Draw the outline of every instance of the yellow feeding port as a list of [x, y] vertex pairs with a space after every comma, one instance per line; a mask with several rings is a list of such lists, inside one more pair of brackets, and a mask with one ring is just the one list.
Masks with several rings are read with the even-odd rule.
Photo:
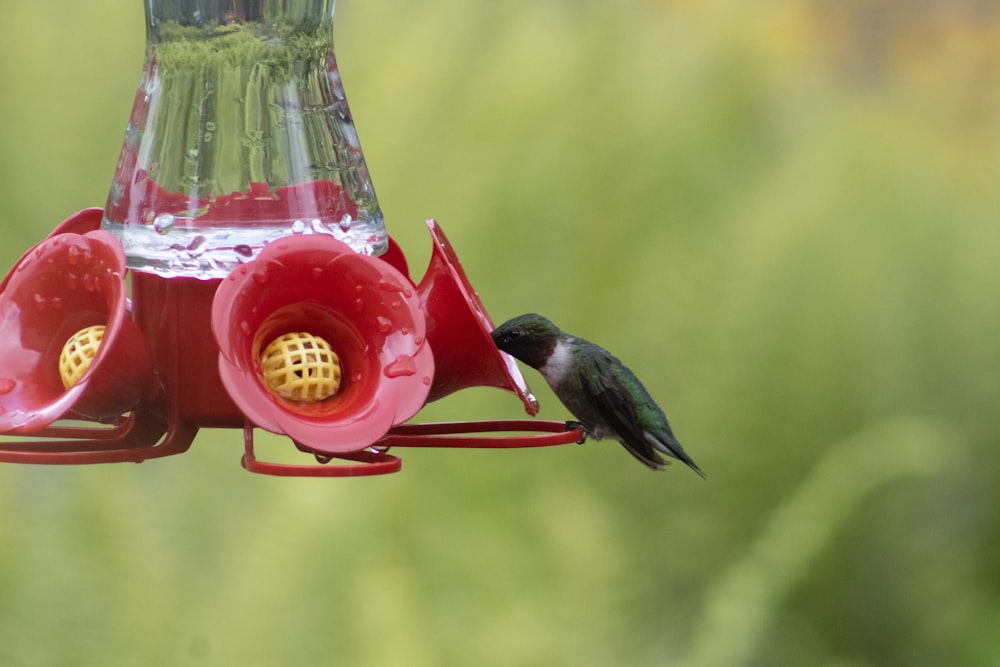
[[340, 388], [342, 375], [339, 359], [326, 340], [305, 332], [284, 333], [266, 346], [261, 355], [263, 376], [269, 388], [280, 397], [297, 402], [316, 402], [324, 400], [336, 394]]
[[101, 344], [106, 327], [102, 325], [94, 325], [81, 330], [71, 336], [64, 345], [61, 352], [59, 362], [59, 370], [63, 385], [68, 390], [84, 375]]

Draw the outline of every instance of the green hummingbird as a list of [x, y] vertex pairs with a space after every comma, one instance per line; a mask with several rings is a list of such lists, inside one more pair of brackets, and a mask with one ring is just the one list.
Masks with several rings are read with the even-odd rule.
[[568, 428], [580, 428], [584, 434], [598, 440], [608, 437], [616, 439], [638, 460], [653, 470], [663, 470], [668, 463], [659, 454], [679, 459], [704, 478], [704, 473], [686, 453], [674, 435], [664, 413], [632, 371], [602, 347], [581, 338], [567, 334], [543, 316], [531, 313], [512, 318], [495, 329], [490, 336], [498, 347], [539, 372], [545, 379], [555, 394], [578, 421], [566, 423]]

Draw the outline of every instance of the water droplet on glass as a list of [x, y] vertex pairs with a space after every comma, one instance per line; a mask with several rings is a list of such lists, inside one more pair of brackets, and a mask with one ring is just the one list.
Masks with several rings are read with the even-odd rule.
[[243, 257], [251, 257], [253, 253], [252, 248], [248, 245], [242, 244], [234, 246], [234, 253]]
[[404, 376], [411, 376], [416, 374], [417, 368], [415, 360], [410, 355], [400, 355], [399, 357], [384, 368], [383, 372], [386, 377], [393, 378]]
[[197, 257], [204, 253], [206, 246], [206, 237], [203, 235], [197, 235], [192, 240], [190, 244], [186, 248], [190, 257]]
[[338, 223], [339, 228], [344, 232], [349, 232], [353, 224], [354, 220], [349, 214], [345, 214]]
[[291, 230], [293, 234], [301, 234], [305, 231], [306, 227], [305, 223], [301, 220], [295, 220], [291, 226]]
[[176, 220], [174, 215], [169, 213], [161, 213], [154, 218], [152, 225], [154, 230], [159, 234], [164, 235], [173, 230]]
[[392, 329], [392, 320], [383, 316], [378, 316], [376, 322], [377, 320], [377, 328], [380, 333], [385, 334], [389, 333]]
[[0, 381], [0, 395], [4, 395], [8, 394], [13, 391], [16, 386], [16, 381], [10, 378], [2, 378]]

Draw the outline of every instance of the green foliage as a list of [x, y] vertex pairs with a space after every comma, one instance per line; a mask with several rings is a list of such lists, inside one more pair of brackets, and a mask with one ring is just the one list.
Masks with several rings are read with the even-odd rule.
[[[602, 343], [633, 368], [667, 412], [683, 445], [708, 473], [707, 481], [678, 466], [651, 474], [611, 442], [524, 452], [406, 451], [399, 476], [335, 481], [256, 478], [240, 470], [238, 432], [205, 432], [186, 455], [144, 464], [86, 468], [0, 467], [0, 656], [5, 664], [661, 665], [722, 664], [992, 665], [998, 662], [1000, 499], [997, 487], [1000, 386], [1000, 236], [996, 223], [1000, 145], [995, 16], [945, 15], [885, 8], [874, 31], [867, 3], [758, 3], [633, 0], [619, 3], [345, 0], [337, 6], [337, 59], [387, 223], [419, 277], [430, 251], [422, 219], [438, 217], [494, 320], [537, 310], [566, 330]], [[145, 47], [140, 2], [99, 0], [54, 11], [24, 0], [9, 0], [0, 32], [0, 215], [3, 268], [76, 208], [104, 204]], [[519, 402], [496, 390], [474, 389], [429, 405], [421, 420], [519, 416]], [[526, 370], [547, 419], [568, 417], [539, 377]], [[268, 455], [292, 455], [282, 438], [264, 437]]]
[[[160, 42], [157, 47], [158, 62], [167, 76], [189, 76], [193, 73], [238, 67], [249, 63], [266, 66], [269, 74], [277, 80], [288, 79], [294, 67], [300, 64], [324, 62], [329, 53], [331, 36], [328, 31], [329, 26], [306, 26], [305, 30], [292, 26], [277, 26], [275, 36], [268, 31], [273, 27], [254, 23], [231, 26], [220, 26], [209, 32], [196, 27], [182, 26], [173, 21], [161, 25]], [[273, 45], [277, 36], [281, 38], [282, 49]]]

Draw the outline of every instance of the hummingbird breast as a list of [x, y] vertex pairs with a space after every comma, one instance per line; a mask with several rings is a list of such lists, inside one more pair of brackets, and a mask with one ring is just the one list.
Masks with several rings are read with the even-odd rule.
[[554, 390], [565, 381], [569, 379], [572, 367], [572, 351], [569, 344], [559, 340], [554, 346], [544, 365], [538, 369], [539, 372]]
[[554, 347], [544, 366], [537, 369], [563, 404], [585, 428], [589, 437], [598, 440], [614, 434], [585, 389], [581, 380], [579, 365], [575, 363], [574, 351], [571, 342], [559, 341]]

